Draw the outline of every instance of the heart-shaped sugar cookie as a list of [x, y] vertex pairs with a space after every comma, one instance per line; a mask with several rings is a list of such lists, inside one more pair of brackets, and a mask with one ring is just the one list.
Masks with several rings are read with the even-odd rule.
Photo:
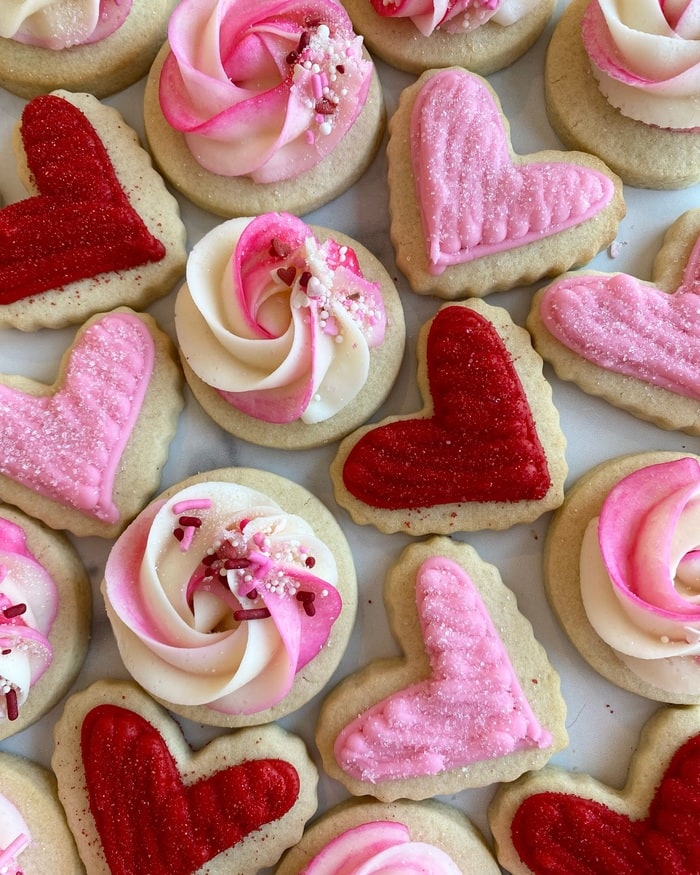
[[96, 684], [70, 698], [56, 728], [56, 748], [52, 762], [59, 784], [59, 794], [88, 872], [116, 875], [189, 875], [206, 865], [207, 873], [252, 872], [276, 862], [284, 849], [297, 840], [316, 805], [316, 772], [300, 740], [273, 725], [219, 737], [194, 754], [171, 717], [134, 684], [104, 681]]
[[[170, 343], [151, 318], [123, 309], [96, 317], [83, 327], [65, 356], [58, 381], [51, 387], [16, 377], [4, 377], [0, 383], [0, 497], [39, 517], [55, 528], [68, 528], [77, 533], [110, 534], [121, 529], [140, 508], [158, 482], [160, 466], [182, 405], [179, 372], [172, 358]], [[138, 435], [150, 426], [148, 438]]]
[[347, 507], [357, 522], [371, 522], [386, 531], [404, 530], [414, 534], [507, 527], [517, 520], [532, 519], [561, 502], [565, 468], [562, 438], [555, 409], [551, 405], [551, 391], [541, 374], [541, 362], [530, 346], [528, 334], [515, 326], [505, 310], [475, 301], [444, 306], [424, 329], [419, 347], [419, 382], [426, 406], [418, 415], [395, 417], [357, 431], [343, 442], [332, 468], [338, 502]]
[[88, 95], [61, 91], [37, 97], [26, 105], [14, 136], [20, 176], [31, 196], [0, 208], [0, 322], [29, 330], [44, 326], [55, 327], [80, 322], [92, 315], [122, 305], [141, 307], [169, 291], [185, 264], [185, 234], [176, 200], [169, 194], [134, 133], [117, 112]]
[[353, 793], [370, 792], [382, 799], [421, 798], [515, 777], [525, 769], [541, 767], [565, 741], [562, 701], [558, 692], [558, 679], [495, 568], [481, 561], [473, 548], [442, 537], [408, 547], [390, 574], [384, 594], [392, 626], [407, 658], [400, 660], [379, 660], [340, 684], [326, 699], [319, 722], [318, 738], [326, 769]]
[[646, 282], [626, 273], [579, 272], [570, 274], [555, 281], [536, 295], [527, 321], [538, 350], [555, 368], [562, 378], [573, 380], [585, 391], [598, 395], [644, 419], [650, 419], [667, 428], [678, 428], [695, 434], [700, 433], [700, 210], [692, 210], [680, 217], [669, 230], [655, 263], [652, 282]]
[[660, 872], [687, 875], [700, 871], [700, 840], [695, 826], [700, 810], [700, 707], [670, 707], [657, 712], [644, 729], [623, 791], [615, 790], [583, 774], [547, 767], [499, 790], [488, 813], [496, 841], [499, 862], [513, 875], [598, 875], [609, 872], [618, 875], [652, 875]]
[[612, 239], [624, 211], [621, 183], [599, 160], [589, 155], [550, 150], [524, 156], [516, 155], [511, 148], [508, 126], [495, 93], [483, 78], [458, 67], [429, 71], [403, 93], [398, 110], [391, 122], [388, 152], [392, 236], [399, 265], [415, 291], [453, 299], [476, 296], [523, 285], [589, 260]]

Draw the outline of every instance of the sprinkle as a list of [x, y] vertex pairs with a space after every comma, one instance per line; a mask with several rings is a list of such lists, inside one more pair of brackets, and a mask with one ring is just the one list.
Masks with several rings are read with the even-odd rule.
[[181, 541], [184, 539], [184, 533], [183, 529], [179, 528], [177, 528], [173, 530], [173, 536], [174, 536], [176, 540]]
[[185, 552], [191, 547], [194, 536], [196, 529], [194, 526], [187, 526], [184, 530], [183, 535], [180, 546], [181, 552]]
[[233, 619], [238, 622], [252, 620], [265, 619], [271, 616], [269, 609], [265, 607], [261, 608], [247, 609], [240, 609], [233, 612]]
[[15, 689], [11, 688], [5, 695], [7, 714], [8, 719], [12, 721], [17, 719], [19, 714], [17, 699], [17, 694]]
[[305, 564], [307, 568], [312, 568], [315, 566], [316, 562], [315, 557], [311, 556], [308, 556], [305, 560]]
[[7, 607], [3, 611], [4, 616], [9, 619], [19, 616], [25, 613], [27, 609], [27, 605], [24, 603], [20, 603]]
[[278, 257], [284, 257], [290, 254], [291, 250], [291, 246], [279, 238], [275, 237], [272, 238], [269, 251], [271, 255]]
[[211, 500], [207, 498], [203, 498], [201, 499], [189, 499], [178, 502], [172, 506], [172, 511], [175, 515], [179, 515], [187, 511], [194, 510], [211, 509]]
[[314, 74], [311, 79], [312, 93], [316, 100], [320, 100], [323, 96], [323, 81], [321, 75], [317, 74]]
[[202, 521], [199, 517], [191, 516], [182, 516], [178, 521], [181, 526], [188, 527], [193, 527], [197, 528], [202, 525]]

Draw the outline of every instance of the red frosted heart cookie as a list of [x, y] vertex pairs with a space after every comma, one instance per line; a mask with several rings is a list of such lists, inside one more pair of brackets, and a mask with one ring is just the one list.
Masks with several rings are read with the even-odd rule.
[[649, 875], [660, 872], [687, 875], [700, 871], [700, 840], [695, 826], [700, 809], [700, 707], [670, 707], [657, 712], [644, 728], [623, 790], [615, 790], [588, 776], [552, 767], [527, 775], [498, 791], [489, 810], [489, 821], [495, 838], [499, 863], [513, 875], [599, 875], [604, 872], [619, 875]]
[[385, 599], [393, 629], [406, 658], [376, 661], [339, 684], [325, 699], [318, 724], [317, 739], [326, 771], [355, 795], [369, 793], [384, 801], [402, 798], [420, 799], [518, 777], [525, 770], [541, 768], [568, 741], [564, 723], [566, 708], [559, 692], [559, 680], [494, 566], [484, 563], [470, 546], [443, 537], [413, 544], [405, 550], [386, 582]]
[[555, 369], [560, 377], [575, 382], [580, 388], [663, 428], [683, 430], [693, 435], [700, 432], [700, 208], [683, 213], [670, 227], [654, 262], [651, 281], [644, 281], [625, 273], [574, 272], [556, 280], [534, 297], [527, 323], [538, 351]]
[[80, 331], [64, 357], [57, 380], [51, 387], [13, 375], [0, 378], [0, 497], [58, 529], [110, 537], [120, 531], [141, 508], [157, 485], [182, 404], [181, 375], [173, 358], [172, 344], [151, 317], [124, 308], [92, 318]]
[[[190, 875], [205, 864], [210, 875], [232, 871], [253, 872], [275, 863], [284, 849], [297, 841], [316, 806], [316, 772], [301, 741], [272, 724], [256, 731], [248, 730], [217, 738], [193, 754], [173, 719], [134, 684], [103, 681], [70, 698], [56, 728], [56, 747], [52, 763], [59, 782], [59, 794], [88, 872], [116, 875]], [[76, 782], [76, 770], [85, 778]]]
[[37, 97], [25, 107], [15, 140], [21, 178], [32, 195], [0, 209], [0, 323], [27, 329], [62, 326], [123, 304], [141, 307], [168, 292], [185, 265], [184, 232], [178, 208], [133, 132], [114, 109], [108, 108], [89, 95], [74, 95], [64, 91]]
[[419, 345], [419, 385], [426, 404], [417, 415], [392, 417], [357, 431], [343, 442], [331, 468], [337, 499], [359, 523], [372, 523], [383, 531], [404, 531], [416, 535], [431, 532], [443, 534], [487, 528], [506, 528], [514, 523], [533, 519], [561, 503], [566, 466], [564, 459], [564, 441], [551, 399], [551, 389], [542, 376], [539, 356], [533, 351], [527, 333], [515, 326], [505, 310], [476, 301], [444, 306], [423, 329]]
[[625, 211], [621, 182], [602, 162], [585, 153], [550, 150], [517, 156], [511, 148], [508, 125], [496, 96], [485, 79], [456, 67], [429, 71], [402, 93], [397, 111], [391, 120], [388, 147], [391, 229], [398, 264], [415, 292], [453, 299], [482, 296], [558, 274], [575, 265], [584, 264], [613, 239]]

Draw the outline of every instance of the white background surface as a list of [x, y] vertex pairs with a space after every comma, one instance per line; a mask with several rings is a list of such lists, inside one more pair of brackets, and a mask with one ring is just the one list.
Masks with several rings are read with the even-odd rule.
[[[552, 761], [569, 769], [588, 773], [615, 786], [623, 784], [641, 726], [658, 705], [617, 689], [587, 666], [567, 639], [551, 613], [543, 592], [541, 560], [548, 516], [533, 525], [515, 527], [507, 531], [460, 535], [498, 568], [560, 674], [568, 711], [569, 747]], [[356, 527], [334, 501], [328, 469], [336, 444], [317, 451], [278, 452], [252, 446], [227, 435], [205, 416], [190, 394], [163, 476], [163, 488], [197, 471], [228, 465], [259, 467], [287, 476], [311, 490], [335, 513], [355, 553], [360, 591], [358, 618], [349, 649], [335, 677], [335, 681], [375, 658], [398, 652], [387, 625], [382, 599], [383, 577], [411, 537], [400, 534], [385, 536], [368, 527]], [[433, 315], [442, 301], [416, 296], [396, 271], [388, 231], [386, 165], [383, 148], [369, 171], [352, 190], [304, 220], [344, 232], [366, 245], [385, 265], [401, 289], [407, 323], [407, 346], [401, 374], [387, 402], [374, 418], [417, 410], [421, 404], [415, 381], [415, 343], [419, 327]], [[682, 434], [665, 432], [557, 380], [547, 366], [568, 446], [569, 484], [595, 464], [621, 453], [660, 449], [700, 451], [700, 441]], [[618, 231], [619, 255], [602, 252], [591, 265], [602, 271], [622, 270], [646, 279], [667, 227], [685, 210], [700, 205], [697, 186], [684, 192], [651, 192], [625, 188], [628, 212]], [[522, 154], [544, 148], [561, 148], [547, 122], [543, 100], [543, 55], [554, 22], [566, 4], [560, 0], [555, 17], [535, 47], [509, 69], [490, 77], [510, 124], [514, 151]], [[74, 688], [81, 689], [97, 678], [125, 676], [101, 600], [99, 586], [110, 543], [97, 539], [74, 539], [93, 581], [95, 617], [89, 655]], [[75, 331], [69, 329], [28, 334], [0, 329], [0, 373], [16, 373], [53, 383], [59, 359]], [[0, 94], [0, 193], [6, 202], [24, 196], [16, 177], [9, 137], [24, 102], [4, 92]], [[48, 765], [53, 745], [52, 728], [61, 710], [60, 704], [36, 725], [2, 743], [0, 747]], [[465, 811], [488, 836], [486, 809], [495, 787], [452, 795], [446, 800]], [[105, 101], [121, 110], [132, 127], [142, 131], [141, 106], [143, 82]], [[521, 288], [487, 297], [489, 303], [507, 307], [516, 322], [523, 325], [533, 289]], [[312, 738], [320, 697], [282, 723], [302, 735], [321, 766]], [[182, 201], [189, 246], [221, 221]], [[389, 114], [393, 113], [400, 90], [414, 79], [377, 62]], [[343, 787], [322, 775], [319, 787], [319, 811], [346, 797]], [[150, 308], [164, 329], [173, 334], [173, 293]], [[217, 731], [183, 723], [186, 736], [196, 747]]]

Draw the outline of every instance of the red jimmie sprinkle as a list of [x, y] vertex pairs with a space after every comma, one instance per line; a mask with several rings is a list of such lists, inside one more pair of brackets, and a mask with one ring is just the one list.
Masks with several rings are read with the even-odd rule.
[[41, 292], [104, 273], [132, 268], [161, 260], [165, 255], [164, 245], [151, 234], [123, 191], [104, 145], [85, 115], [69, 102], [55, 95], [44, 95], [34, 99], [26, 106], [22, 116], [21, 135], [29, 170], [38, 191], [37, 195], [9, 205], [0, 210], [0, 304], [8, 304]]

